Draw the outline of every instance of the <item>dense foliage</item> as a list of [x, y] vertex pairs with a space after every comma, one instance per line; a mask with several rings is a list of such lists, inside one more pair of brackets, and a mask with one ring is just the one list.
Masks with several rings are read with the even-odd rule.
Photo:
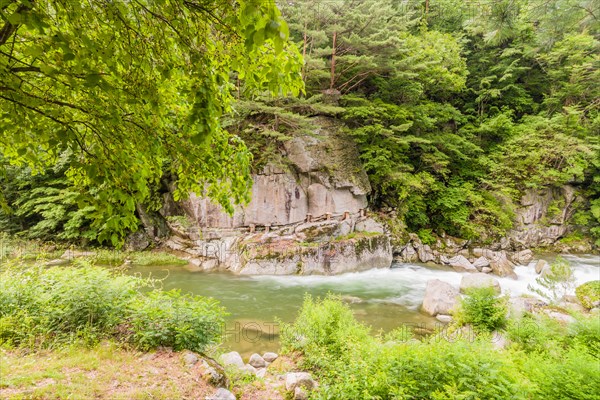
[[599, 305], [600, 305], [600, 280], [586, 282], [576, 288], [576, 294], [579, 300], [583, 306], [590, 309]]
[[[234, 90], [245, 92], [268, 91], [274, 94], [298, 93], [302, 86], [299, 77], [300, 59], [297, 50], [288, 44], [288, 28], [273, 3], [253, 0], [225, 1], [191, 1], [71, 2], [8, 0], [1, 3], [0, 52], [0, 152], [4, 157], [0, 163], [0, 177], [6, 163], [30, 167], [30, 173], [42, 173], [60, 158], [68, 157], [65, 174], [71, 185], [70, 192], [77, 192], [79, 207], [88, 210], [85, 214], [98, 240], [118, 244], [125, 232], [137, 228], [136, 205], [145, 203], [164, 174], [170, 174], [177, 183], [175, 197], [185, 198], [191, 190], [208, 195], [228, 210], [246, 199], [249, 182], [249, 155], [242, 142], [221, 128], [220, 117], [229, 110]], [[229, 79], [236, 74], [237, 88]]]
[[[370, 337], [368, 328], [355, 320], [350, 309], [334, 296], [315, 301], [309, 297], [305, 302], [295, 323], [282, 329], [282, 343], [286, 352], [299, 352], [304, 367], [313, 371], [320, 377], [320, 387], [310, 395], [315, 399], [449, 399], [507, 399], [598, 399], [596, 388], [600, 381], [597, 371], [600, 328], [597, 318], [582, 318], [572, 331], [541, 317], [529, 316], [528, 325], [521, 320], [511, 320], [511, 349], [496, 350], [489, 335], [460, 337], [443, 330], [430, 338], [418, 340], [408, 337], [405, 329], [399, 329], [383, 337]], [[537, 341], [538, 346], [532, 346], [531, 338]]]
[[[326, 116], [343, 127], [356, 143], [373, 188], [369, 201], [375, 209], [394, 209], [399, 220], [412, 231], [452, 235], [486, 242], [504, 235], [513, 225], [517, 201], [528, 191], [556, 189], [570, 184], [575, 190], [577, 201], [568, 215], [578, 237], [594, 236], [600, 246], [600, 39], [597, 3], [589, 0], [487, 0], [476, 3], [452, 0], [398, 2], [393, 0], [300, 0], [275, 4], [256, 0], [218, 1], [131, 2], [106, 5], [94, 2], [77, 5], [44, 1], [11, 0], [0, 11], [5, 22], [0, 42], [1, 136], [0, 184], [5, 203], [0, 215], [0, 228], [23, 231], [28, 236], [58, 235], [65, 239], [119, 240], [137, 227], [140, 204], [150, 211], [159, 209], [166, 178], [178, 199], [192, 190], [208, 195], [227, 208], [246, 199], [250, 170], [261, 170], [291, 134], [306, 133], [311, 116]], [[301, 93], [302, 82], [306, 89], [301, 99], [283, 98], [284, 93]], [[46, 172], [45, 178], [26, 178], [28, 174]]]
[[79, 342], [92, 345], [102, 339], [112, 338], [145, 350], [161, 346], [202, 351], [209, 345], [219, 343], [223, 321], [224, 311], [215, 300], [182, 294], [178, 291], [147, 290], [154, 286], [154, 282], [137, 277], [114, 273], [107, 269], [85, 265], [78, 267], [25, 267], [10, 264], [0, 274], [0, 345], [40, 348]]
[[282, 4], [282, 11], [290, 24], [292, 36], [305, 56], [303, 75], [308, 96], [337, 92], [340, 105], [344, 107], [343, 119], [359, 147], [364, 165], [374, 189], [370, 201], [376, 207], [392, 206], [412, 231], [431, 230], [468, 238], [484, 239], [504, 234], [511, 226], [515, 201], [529, 189], [545, 189], [570, 184], [588, 198], [573, 224], [597, 236], [600, 151], [599, 81], [600, 23], [594, 2], [566, 1], [487, 1], [474, 3], [451, 0], [420, 2], [396, 2], [388, 0], [330, 1], [325, 4], [311, 0]]

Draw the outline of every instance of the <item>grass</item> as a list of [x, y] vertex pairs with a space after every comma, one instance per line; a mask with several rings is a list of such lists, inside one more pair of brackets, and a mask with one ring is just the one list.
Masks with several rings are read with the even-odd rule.
[[214, 389], [195, 377], [193, 370], [185, 366], [179, 353], [163, 350], [153, 353], [145, 353], [124, 349], [111, 342], [104, 342], [91, 348], [71, 346], [49, 351], [41, 351], [28, 354], [18, 350], [0, 350], [0, 398], [11, 399], [47, 399], [64, 398], [87, 399], [147, 399], [202, 398], [212, 393]]
[[126, 252], [115, 250], [98, 250], [93, 257], [90, 258], [94, 265], [115, 266], [119, 266], [124, 264], [127, 259], [134, 265], [143, 266], [178, 266], [187, 265], [188, 261], [181, 259], [174, 255], [166, 252], [155, 251]]
[[345, 241], [347, 240], [358, 239], [374, 237], [382, 235], [380, 234], [382, 233], [374, 232], [358, 232], [354, 231], [346, 235], [336, 237], [334, 240], [337, 242]]

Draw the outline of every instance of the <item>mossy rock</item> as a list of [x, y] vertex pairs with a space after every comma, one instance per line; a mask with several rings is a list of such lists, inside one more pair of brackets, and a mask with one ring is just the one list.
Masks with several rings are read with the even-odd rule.
[[581, 285], [576, 288], [576, 293], [577, 297], [583, 306], [589, 309], [597, 307], [600, 300], [600, 280], [596, 280], [587, 282]]

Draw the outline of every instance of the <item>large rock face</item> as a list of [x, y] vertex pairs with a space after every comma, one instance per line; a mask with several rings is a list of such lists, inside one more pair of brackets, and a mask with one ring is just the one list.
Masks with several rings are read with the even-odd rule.
[[341, 215], [346, 211], [355, 214], [367, 207], [367, 193], [371, 190], [368, 178], [361, 166], [356, 148], [344, 135], [338, 134], [337, 128], [330, 120], [323, 118], [315, 118], [315, 131], [310, 135], [297, 136], [283, 143], [282, 153], [259, 173], [253, 175], [253, 185], [250, 203], [243, 207], [237, 207], [233, 216], [226, 215], [222, 209], [205, 198], [193, 195], [182, 204], [188, 216], [201, 227], [216, 228], [235, 228], [256, 225], [280, 226], [304, 221], [309, 213], [316, 218], [326, 214]]
[[516, 212], [516, 227], [509, 233], [509, 237], [517, 247], [525, 248], [551, 245], [567, 233], [569, 227], [567, 223], [574, 211], [573, 205], [577, 198], [575, 189], [568, 185], [558, 189], [528, 190], [520, 201], [520, 206]]

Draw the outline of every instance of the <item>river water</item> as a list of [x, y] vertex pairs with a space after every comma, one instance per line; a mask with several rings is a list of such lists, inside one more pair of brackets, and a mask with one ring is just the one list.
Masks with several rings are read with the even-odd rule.
[[[389, 269], [377, 269], [334, 276], [238, 276], [227, 273], [206, 273], [190, 272], [180, 267], [135, 267], [130, 271], [142, 276], [162, 279], [164, 290], [178, 288], [185, 292], [217, 298], [230, 314], [224, 328], [226, 333], [225, 346], [246, 355], [252, 352], [276, 351], [278, 347], [278, 321], [290, 322], [294, 320], [306, 293], [316, 296], [324, 296], [329, 292], [341, 295], [349, 304], [357, 319], [371, 326], [374, 332], [387, 331], [406, 325], [414, 328], [431, 329], [437, 325], [436, 320], [419, 312], [427, 280], [440, 279], [458, 287], [463, 274], [449, 268], [404, 263], [394, 265]], [[576, 284], [600, 279], [600, 256], [589, 255], [579, 256], [564, 256], [574, 268]], [[536, 276], [532, 262], [529, 266], [519, 266], [514, 269], [519, 279], [499, 278], [503, 292], [515, 296], [530, 292], [527, 285], [534, 284]], [[551, 262], [556, 256], [548, 255], [541, 257]]]

